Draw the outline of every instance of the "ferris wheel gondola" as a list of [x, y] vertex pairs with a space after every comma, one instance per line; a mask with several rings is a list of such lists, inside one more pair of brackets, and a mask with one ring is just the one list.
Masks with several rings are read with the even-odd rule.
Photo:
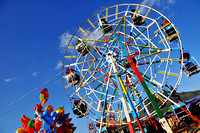
[[195, 74], [200, 72], [200, 67], [198, 63], [193, 56], [191, 57], [189, 52], [188, 51], [184, 51], [183, 54], [183, 56], [181, 56], [181, 59], [183, 59], [183, 65], [182, 69], [185, 73], [188, 78]]

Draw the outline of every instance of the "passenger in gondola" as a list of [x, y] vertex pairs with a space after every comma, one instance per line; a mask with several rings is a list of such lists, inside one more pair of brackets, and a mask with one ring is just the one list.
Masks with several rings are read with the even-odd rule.
[[87, 109], [87, 104], [84, 102], [82, 102], [80, 103], [81, 100], [74, 100], [74, 104], [75, 106], [73, 108], [73, 113], [79, 117], [77, 118], [81, 118], [85, 115], [82, 114], [86, 113]]
[[100, 29], [102, 25], [103, 29], [103, 30], [105, 34], [111, 31], [112, 30], [112, 26], [109, 24], [108, 23], [105, 18], [106, 17], [102, 17], [102, 19], [101, 17], [99, 21], [101, 21], [100, 24], [101, 24], [100, 27]]
[[163, 29], [165, 32], [165, 37], [168, 38], [169, 38], [169, 42], [172, 42], [178, 38], [178, 36], [174, 36], [176, 33], [177, 35], [177, 33], [172, 25], [173, 24], [169, 24], [171, 23], [167, 20], [163, 20], [162, 28], [163, 27], [165, 28]]
[[[139, 11], [136, 12], [136, 15], [133, 14], [135, 13], [136, 10], [135, 9], [132, 9], [130, 14], [135, 26], [136, 25], [136, 26], [140, 26], [146, 22], [143, 19], [143, 17], [140, 14]], [[135, 16], [135, 17], [134, 16]], [[133, 17], [134, 17], [134, 18]]]
[[79, 40], [78, 39], [75, 46], [77, 51], [83, 56], [85, 56], [88, 52], [89, 54], [90, 47], [85, 44], [84, 44]]
[[196, 67], [195, 66], [192, 59], [191, 60], [190, 55], [187, 51], [186, 53], [183, 53], [183, 57], [184, 61], [183, 63], [187, 71], [193, 71], [198, 68]]
[[80, 77], [75, 71], [75, 70], [68, 68], [66, 71], [67, 77], [66, 75], [67, 83], [68, 81], [71, 85], [75, 85], [79, 83], [80, 81]]
[[[196, 69], [199, 69], [196, 67], [198, 67], [194, 59], [195, 58], [191, 58], [189, 52], [184, 52], [183, 55], [183, 61], [184, 67], [181, 69], [186, 72], [187, 75], [188, 73], [188, 77], [189, 77], [194, 74], [200, 71]], [[182, 60], [182, 57], [181, 58]]]

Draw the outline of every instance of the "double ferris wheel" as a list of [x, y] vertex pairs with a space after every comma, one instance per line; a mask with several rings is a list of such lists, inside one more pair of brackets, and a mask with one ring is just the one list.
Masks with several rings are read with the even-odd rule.
[[98, 12], [87, 19], [80, 25], [70, 40], [66, 48], [63, 63], [63, 82], [68, 96], [73, 105], [74, 114], [79, 118], [86, 117], [100, 124], [102, 129], [102, 125], [129, 125], [129, 130], [131, 127], [131, 123], [137, 123], [138, 127], [142, 127], [140, 121], [144, 121], [156, 115], [161, 119], [163, 118], [162, 109], [166, 102], [172, 94], [178, 87], [181, 79], [183, 60], [179, 58], [183, 55], [181, 40], [180, 41], [179, 33], [172, 22], [165, 16], [158, 11], [148, 6], [137, 4], [120, 4], [118, 5], [110, 6]]

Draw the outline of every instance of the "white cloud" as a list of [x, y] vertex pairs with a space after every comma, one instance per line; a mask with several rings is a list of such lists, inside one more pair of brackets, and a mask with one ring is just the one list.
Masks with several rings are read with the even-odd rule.
[[[167, 9], [168, 15], [168, 17], [170, 13], [170, 16], [174, 16], [174, 14], [169, 11], [171, 5], [176, 3], [176, 0], [143, 0], [141, 4], [146, 5], [150, 7], [156, 8], [154, 7], [156, 7], [162, 11], [164, 10], [165, 12]], [[140, 12], [146, 12], [145, 9], [146, 8], [142, 8], [141, 7]]]
[[55, 67], [56, 70], [61, 68], [63, 65], [63, 64], [60, 60], [57, 64], [56, 69]]
[[8, 79], [4, 79], [5, 82], [9, 82], [13, 79], [9, 78]]
[[166, 1], [170, 4], [175, 4], [176, 0], [168, 0]]
[[140, 4], [146, 5], [152, 7], [152, 6], [156, 6], [160, 7], [163, 6], [161, 5], [166, 6], [166, 4], [175, 4], [176, 0], [142, 0], [144, 1]]
[[[75, 46], [75, 44], [77, 40], [75, 37], [72, 38], [73, 35], [68, 32], [63, 33], [60, 37], [60, 43], [59, 47], [62, 53], [64, 53], [66, 49], [66, 48], [68, 45], [69, 44], [69, 46]], [[73, 51], [73, 49], [72, 48], [68, 48], [67, 52], [70, 53], [74, 52]], [[82, 34], [82, 32], [80, 29], [76, 32], [76, 36], [78, 36], [78, 34]], [[87, 35], [86, 37], [84, 33], [81, 37], [82, 39], [87, 38]], [[86, 32], [89, 34], [92, 32], [88, 31]], [[70, 44], [68, 43], [70, 42]]]
[[12, 78], [8, 78], [3, 80], [6, 82], [11, 82], [13, 80], [19, 79], [15, 77]]
[[145, 0], [141, 3], [144, 5], [146, 5], [152, 7], [154, 5], [160, 6], [161, 0]]
[[37, 76], [39, 72], [34, 72], [33, 71], [32, 76]]
[[67, 33], [63, 33], [60, 37], [60, 43], [59, 47], [61, 50], [61, 52], [64, 52], [66, 48], [66, 47], [68, 44], [72, 36], [69, 32], [65, 32]]

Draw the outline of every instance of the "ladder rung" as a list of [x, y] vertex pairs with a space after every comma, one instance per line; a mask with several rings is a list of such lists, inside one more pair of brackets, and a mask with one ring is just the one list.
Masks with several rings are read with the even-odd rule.
[[139, 4], [136, 9], [134, 13], [134, 16], [131, 18], [134, 19], [139, 8], [140, 4]]
[[96, 28], [92, 22], [88, 19], [88, 22], [95, 28]]
[[63, 56], [66, 58], [76, 58], [78, 56]]
[[149, 14], [152, 9], [151, 7], [146, 14], [143, 20], [142, 19], [142, 24], [144, 22], [146, 18]]
[[86, 32], [87, 31], [84, 31], [80, 26], [79, 29], [83, 32], [83, 34], [84, 32], [87, 37], [88, 35]]

